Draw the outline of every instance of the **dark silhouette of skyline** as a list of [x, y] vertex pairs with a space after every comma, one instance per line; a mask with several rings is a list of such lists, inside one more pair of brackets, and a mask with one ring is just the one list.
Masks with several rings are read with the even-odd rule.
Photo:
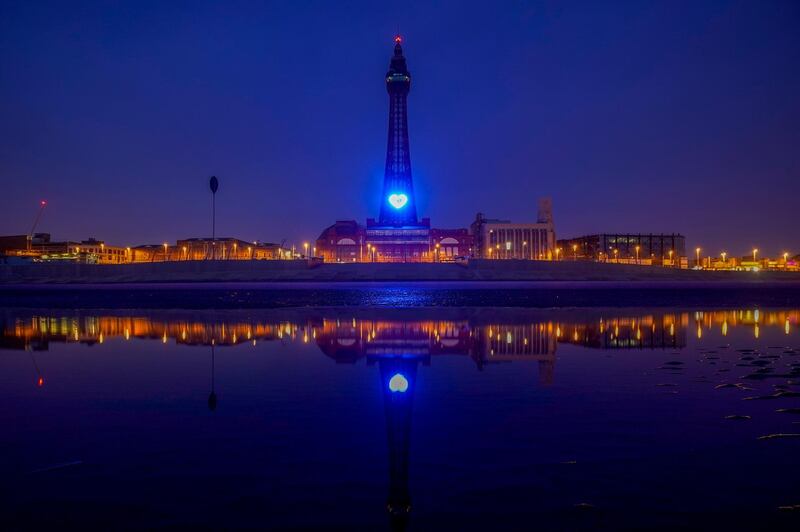
[[218, 175], [217, 233], [252, 240], [301, 242], [313, 240], [331, 220], [376, 217], [382, 191], [386, 136], [386, 92], [381, 78], [398, 24], [414, 74], [414, 93], [408, 105], [417, 214], [442, 227], [467, 227], [476, 213], [522, 221], [535, 219], [537, 196], [552, 196], [558, 238], [597, 232], [680, 232], [707, 254], [745, 255], [755, 245], [766, 255], [800, 251], [795, 215], [800, 189], [800, 70], [800, 7], [794, 2], [705, 2], [632, 3], [502, 3], [444, 2], [377, 6], [370, 3], [254, 4], [242, 2], [180, 4], [155, 2], [121, 4], [4, 2], [0, 10], [0, 114], [0, 180], [0, 234], [27, 234], [42, 199], [49, 203], [36, 229], [64, 239], [95, 237], [124, 246], [210, 234], [209, 176]]

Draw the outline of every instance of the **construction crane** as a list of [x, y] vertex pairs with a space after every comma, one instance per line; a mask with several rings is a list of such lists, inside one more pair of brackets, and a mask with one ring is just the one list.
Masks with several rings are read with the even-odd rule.
[[28, 249], [30, 250], [32, 246], [32, 239], [36, 228], [41, 218], [43, 211], [47, 204], [46, 200], [40, 200], [40, 207], [34, 220], [30, 233], [28, 237]]

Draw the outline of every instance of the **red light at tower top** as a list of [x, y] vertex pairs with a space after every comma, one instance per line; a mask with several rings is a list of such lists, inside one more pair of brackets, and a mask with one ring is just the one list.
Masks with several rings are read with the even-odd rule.
[[46, 200], [42, 200], [41, 199], [40, 204], [42, 207], [46, 206], [47, 202]]
[[400, 36], [399, 34], [394, 37], [394, 42], [398, 44], [401, 44], [403, 40], [401, 34]]

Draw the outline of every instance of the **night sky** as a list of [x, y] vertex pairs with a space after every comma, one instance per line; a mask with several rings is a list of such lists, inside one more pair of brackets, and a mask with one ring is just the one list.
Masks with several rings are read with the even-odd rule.
[[209, 175], [218, 175], [217, 235], [290, 243], [311, 240], [337, 219], [364, 219], [378, 214], [385, 156], [388, 102], [383, 80], [399, 25], [412, 78], [409, 106], [411, 154], [419, 216], [430, 216], [435, 228], [467, 227], [477, 212], [518, 221], [535, 221], [537, 197], [552, 196], [558, 238], [597, 232], [680, 232], [688, 236], [687, 246], [742, 255], [757, 245], [765, 254], [800, 250], [800, 2], [478, 2], [207, 2], [0, 2], [0, 234], [23, 234], [29, 232], [40, 198], [50, 202], [38, 229], [58, 239], [101, 238], [112, 244], [134, 245], [210, 235]]

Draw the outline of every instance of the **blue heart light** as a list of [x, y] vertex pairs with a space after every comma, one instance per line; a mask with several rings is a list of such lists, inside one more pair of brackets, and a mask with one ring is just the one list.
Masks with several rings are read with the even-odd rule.
[[399, 209], [406, 205], [408, 201], [408, 197], [404, 194], [391, 194], [388, 198], [389, 203], [396, 209]]

